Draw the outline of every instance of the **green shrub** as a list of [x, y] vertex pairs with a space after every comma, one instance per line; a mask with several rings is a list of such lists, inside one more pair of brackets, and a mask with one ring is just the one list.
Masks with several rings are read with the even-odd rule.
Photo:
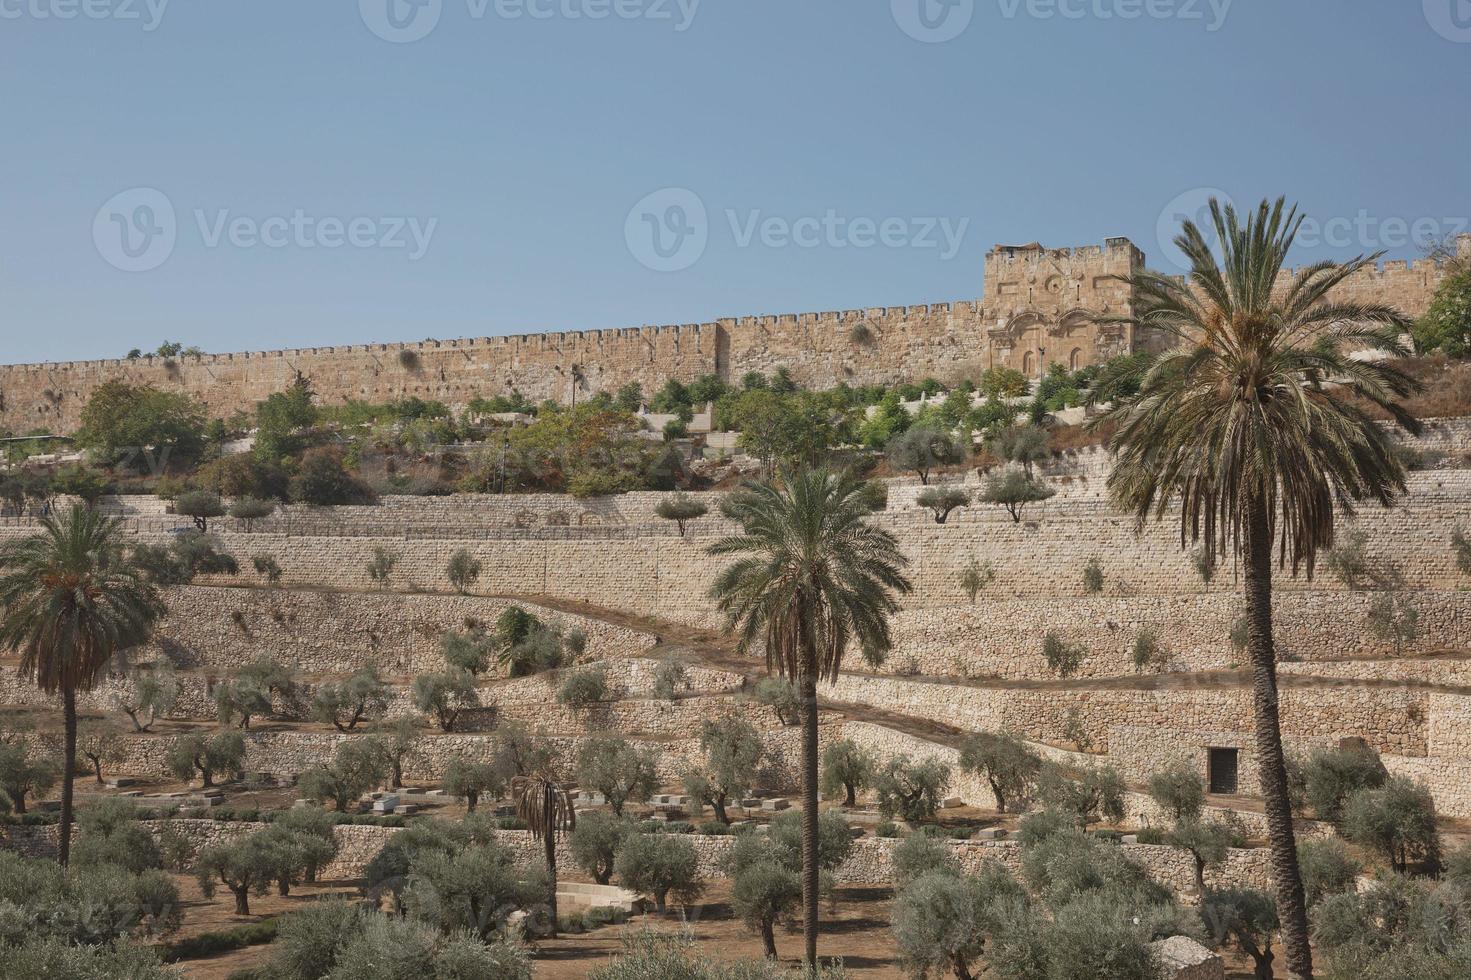
[[230, 951], [274, 942], [278, 934], [280, 922], [278, 917], [229, 929], [207, 932], [169, 944], [163, 955], [164, 962], [173, 963], [213, 956]]
[[1104, 583], [1104, 572], [1098, 559], [1094, 557], [1089, 559], [1082, 572], [1083, 589], [1086, 594], [1098, 594], [1103, 591]]
[[1075, 675], [1082, 665], [1087, 653], [1086, 649], [1080, 645], [1067, 642], [1055, 633], [1049, 632], [1044, 635], [1043, 655], [1050, 670], [1064, 679]]

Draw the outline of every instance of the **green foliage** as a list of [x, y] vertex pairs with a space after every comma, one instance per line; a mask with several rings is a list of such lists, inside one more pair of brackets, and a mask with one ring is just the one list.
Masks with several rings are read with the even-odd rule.
[[136, 807], [130, 800], [104, 797], [81, 810], [78, 821], [80, 837], [72, 851], [71, 860], [73, 867], [84, 868], [113, 865], [133, 874], [162, 867], [162, 856], [152, 834], [139, 821]]
[[625, 840], [635, 831], [631, 822], [621, 817], [599, 812], [592, 812], [580, 816], [570, 838], [570, 848], [574, 863], [599, 884], [608, 885], [615, 868], [616, 857]]
[[370, 579], [380, 588], [386, 588], [398, 563], [400, 556], [398, 552], [384, 545], [376, 545], [373, 549], [372, 557], [367, 566], [367, 571]]
[[891, 862], [894, 885], [901, 894], [910, 885], [927, 876], [940, 874], [949, 875], [960, 875], [960, 867], [951, 845], [944, 839], [928, 834], [912, 834], [904, 839], [892, 852]]
[[249, 897], [265, 895], [279, 868], [279, 860], [267, 831], [259, 831], [233, 841], [213, 844], [202, 849], [195, 861], [195, 873], [201, 890], [206, 898], [213, 898], [219, 886], [223, 885], [234, 895], [236, 915], [250, 915]]
[[795, 686], [786, 678], [767, 676], [758, 682], [751, 696], [755, 702], [772, 710], [781, 725], [796, 725], [800, 719], [801, 702]]
[[689, 675], [687, 667], [683, 662], [671, 657], [666, 657], [660, 661], [654, 672], [653, 683], [653, 696], [661, 700], [672, 701], [678, 692], [689, 686]]
[[1038, 795], [1046, 807], [1071, 817], [1080, 830], [1086, 831], [1089, 825], [1100, 820], [1117, 823], [1122, 820], [1125, 812], [1123, 798], [1127, 788], [1117, 770], [1111, 767], [1097, 766], [1086, 768], [1075, 778], [1069, 778], [1055, 766], [1045, 766], [1038, 781]]
[[498, 618], [494, 634], [499, 661], [511, 677], [529, 676], [547, 670], [554, 669], [562, 665], [570, 636], [564, 636], [518, 606], [509, 606]]
[[1360, 530], [1346, 535], [1328, 551], [1324, 559], [1325, 566], [1349, 589], [1373, 588], [1384, 588], [1393, 583], [1393, 575], [1385, 570], [1368, 552], [1366, 535]]
[[1304, 841], [1297, 846], [1298, 859], [1304, 887], [1307, 907], [1311, 910], [1326, 898], [1354, 889], [1361, 868], [1341, 840], [1334, 838], [1315, 838]]
[[557, 696], [558, 703], [574, 709], [583, 709], [612, 700], [609, 684], [605, 670], [600, 667], [590, 667], [574, 671], [567, 675], [558, 689]]
[[174, 534], [167, 545], [135, 544], [132, 550], [132, 560], [141, 573], [157, 586], [178, 586], [191, 584], [197, 576], [213, 574], [236, 575], [239, 570], [238, 564], [231, 554], [222, 551], [220, 542], [216, 537], [192, 529], [184, 533]]
[[1082, 574], [1083, 589], [1086, 594], [1098, 594], [1103, 591], [1104, 583], [1104, 572], [1098, 559], [1094, 556], [1085, 564]]
[[288, 493], [293, 502], [317, 506], [360, 505], [376, 503], [376, 493], [362, 481], [348, 472], [341, 452], [332, 447], [319, 447], [305, 451], [296, 474], [290, 481]]
[[169, 772], [180, 780], [191, 780], [197, 772], [202, 778], [204, 787], [213, 786], [214, 776], [231, 774], [243, 767], [246, 751], [244, 739], [238, 732], [221, 732], [207, 739], [201, 734], [186, 735], [174, 741], [165, 756], [165, 764]]
[[512, 850], [493, 841], [475, 840], [461, 850], [421, 849], [409, 857], [409, 882], [403, 897], [412, 917], [449, 934], [465, 929], [485, 941], [503, 927], [512, 910], [536, 907], [547, 893], [546, 871], [536, 862], [521, 863]]
[[325, 681], [315, 688], [311, 711], [313, 719], [331, 724], [340, 732], [352, 732], [360, 722], [377, 717], [387, 708], [391, 690], [379, 676], [376, 667], [371, 666], [355, 673], [342, 682]]
[[949, 787], [951, 778], [950, 766], [935, 757], [927, 757], [915, 763], [906, 753], [889, 759], [876, 773], [874, 783], [880, 812], [886, 818], [898, 816], [912, 824], [933, 819]]
[[1452, 552], [1458, 569], [1462, 574], [1471, 575], [1471, 541], [1458, 525], [1453, 531], [1451, 540]]
[[1349, 796], [1342, 810], [1341, 830], [1347, 839], [1377, 854], [1397, 872], [1405, 872], [1411, 863], [1422, 863], [1434, 868], [1439, 864], [1440, 848], [1434, 803], [1430, 793], [1424, 786], [1402, 778], [1391, 778], [1379, 788], [1360, 789]]
[[1412, 330], [1416, 345], [1422, 351], [1441, 351], [1452, 357], [1461, 358], [1471, 355], [1471, 269], [1467, 269], [1443, 279], [1428, 310], [1413, 326]]
[[916, 504], [921, 507], [930, 510], [937, 524], [945, 524], [949, 516], [954, 510], [968, 506], [972, 500], [970, 492], [954, 484], [927, 487], [916, 496]]
[[74, 496], [80, 499], [89, 507], [95, 506], [98, 500], [111, 490], [111, 482], [106, 474], [94, 468], [80, 465], [70, 465], [59, 470], [52, 479], [51, 489], [57, 494]]
[[634, 746], [618, 736], [593, 736], [584, 741], [579, 748], [576, 759], [576, 776], [580, 787], [589, 788], [604, 795], [616, 817], [622, 817], [627, 802], [646, 802], [659, 787], [655, 758], [650, 748]]
[[237, 722], [242, 730], [248, 730], [251, 717], [271, 714], [272, 702], [268, 691], [249, 678], [237, 678], [217, 684], [212, 693], [220, 723], [227, 726]]
[[1471, 930], [1467, 910], [1471, 897], [1456, 881], [1431, 886], [1394, 873], [1380, 878], [1361, 891], [1349, 891], [1329, 897], [1318, 906], [1313, 917], [1313, 938], [1321, 956], [1322, 975], [1331, 980], [1451, 980], [1471, 974]]
[[441, 637], [440, 650], [446, 662], [451, 668], [466, 671], [477, 677], [488, 670], [495, 656], [496, 640], [479, 626], [462, 631], [449, 631]]
[[1205, 801], [1205, 785], [1195, 767], [1185, 760], [1177, 760], [1150, 776], [1147, 786], [1148, 793], [1154, 801], [1175, 824], [1197, 821], [1203, 812]]
[[298, 784], [303, 797], [319, 802], [330, 801], [337, 811], [345, 811], [349, 805], [364, 793], [381, 783], [390, 772], [391, 764], [385, 745], [380, 739], [370, 736], [339, 743], [329, 763], [310, 767], [300, 775]]
[[98, 386], [91, 394], [80, 416], [80, 427], [75, 435], [77, 446], [94, 451], [102, 462], [138, 470], [148, 467], [161, 471], [168, 466], [186, 466], [197, 458], [204, 445], [205, 416], [199, 404], [189, 395], [161, 391], [149, 385], [136, 386], [114, 379]]
[[28, 740], [0, 741], [0, 813], [13, 809], [18, 815], [27, 813], [27, 797], [38, 796], [47, 792], [58, 782], [61, 775], [61, 763], [51, 756], [39, 754]]
[[1029, 482], [1033, 478], [1033, 466], [1050, 458], [1049, 434], [1045, 429], [1035, 425], [1010, 425], [996, 431], [985, 443], [986, 451], [1004, 462], [1020, 467]]
[[[743, 834], [732, 854], [730, 862], [732, 867], [738, 867], [754, 859], [773, 860], [794, 871], [801, 871], [803, 856], [803, 815], [795, 809], [779, 814], [768, 826], [766, 836]], [[851, 854], [854, 846], [850, 827], [841, 815], [832, 811], [825, 811], [818, 817], [816, 862], [820, 871], [834, 871], [846, 861]], [[748, 849], [752, 841], [759, 845], [755, 850]]]
[[174, 513], [192, 518], [201, 534], [208, 532], [208, 519], [224, 516], [227, 508], [218, 494], [207, 490], [192, 490], [179, 495], [174, 501]]
[[281, 918], [272, 918], [261, 922], [244, 925], [229, 929], [206, 932], [169, 944], [163, 956], [164, 962], [175, 963], [216, 956], [220, 954], [253, 946], [272, 943], [277, 937]]
[[275, 462], [286, 456], [296, 456], [305, 446], [304, 431], [310, 429], [318, 421], [318, 412], [313, 402], [314, 394], [310, 382], [299, 373], [286, 391], [273, 393], [256, 406], [254, 454], [261, 460]]
[[714, 807], [718, 820], [727, 825], [730, 821], [726, 809], [727, 803], [744, 795], [751, 785], [764, 750], [763, 741], [754, 727], [738, 718], [730, 717], [702, 722], [699, 742], [706, 761], [704, 767], [687, 772], [683, 780], [686, 793], [697, 803]]
[[1029, 379], [1020, 371], [1006, 367], [991, 367], [982, 372], [978, 385], [979, 391], [989, 398], [1009, 398], [1020, 397], [1026, 394], [1030, 385]]
[[474, 557], [468, 549], [459, 548], [451, 556], [446, 567], [446, 575], [458, 593], [465, 594], [481, 575], [483, 567], [482, 562]]
[[682, 493], [662, 499], [656, 506], [655, 511], [656, 515], [666, 520], [674, 521], [677, 525], [680, 535], [684, 535], [689, 522], [705, 516], [709, 510], [708, 505], [702, 501]]
[[1271, 976], [1274, 956], [1271, 948], [1275, 932], [1280, 928], [1275, 902], [1271, 896], [1258, 890], [1234, 888], [1208, 892], [1202, 899], [1201, 915], [1213, 944], [1218, 948], [1234, 940], [1244, 953], [1252, 957], [1258, 976]]
[[998, 812], [1006, 814], [1008, 804], [1025, 798], [1034, 785], [1042, 769], [1042, 759], [1020, 739], [1010, 734], [978, 733], [967, 737], [961, 744], [959, 764], [962, 771], [986, 780], [992, 791]]
[[970, 976], [970, 968], [981, 956], [988, 940], [999, 932], [1002, 925], [1001, 910], [1023, 905], [1026, 892], [1002, 866], [990, 861], [975, 876], [943, 872], [922, 876], [903, 887], [894, 905], [892, 930], [905, 963], [920, 972], [953, 970], [958, 977]]
[[683, 835], [659, 834], [633, 834], [625, 840], [615, 862], [616, 873], [621, 885], [629, 890], [652, 896], [659, 914], [666, 911], [668, 898], [671, 893], [684, 905], [696, 900], [704, 889], [698, 871], [698, 861], [694, 845]]
[[877, 763], [873, 754], [850, 739], [843, 738], [831, 742], [823, 751], [820, 768], [820, 791], [824, 796], [833, 797], [842, 795], [846, 806], [855, 806], [857, 794], [865, 790], [873, 783]]
[[442, 731], [451, 732], [463, 711], [478, 706], [479, 702], [474, 676], [464, 669], [452, 668], [446, 671], [419, 675], [412, 681], [411, 692], [415, 707], [426, 714], [431, 715]]
[[973, 605], [976, 601], [978, 594], [996, 578], [995, 567], [990, 562], [983, 563], [973, 558], [960, 574], [959, 579], [960, 586], [964, 590]]
[[965, 446], [948, 432], [924, 424], [915, 424], [888, 442], [887, 453], [889, 463], [896, 471], [911, 471], [920, 477], [922, 483], [928, 484], [931, 473], [937, 468], [961, 464], [966, 460]]
[[1087, 655], [1086, 649], [1080, 644], [1070, 643], [1054, 632], [1049, 632], [1044, 635], [1042, 652], [1050, 671], [1063, 678], [1068, 678], [1076, 674], [1081, 667]]
[[1419, 636], [1419, 612], [1410, 599], [1400, 592], [1391, 591], [1379, 593], [1372, 601], [1367, 615], [1370, 632], [1377, 638], [1393, 644], [1396, 655], [1402, 654], [1406, 646], [1413, 643]]
[[229, 516], [235, 519], [243, 521], [248, 525], [257, 520], [271, 516], [276, 510], [276, 501], [247, 496], [236, 499], [228, 509]]
[[1146, 626], [1138, 634], [1132, 647], [1132, 659], [1136, 672], [1151, 668], [1163, 669], [1171, 659], [1171, 654], [1162, 644], [1156, 631]]
[[130, 674], [131, 690], [125, 689], [116, 698], [117, 705], [132, 721], [137, 732], [147, 731], [159, 716], [167, 714], [172, 708], [177, 697], [177, 684], [176, 673], [171, 661], [162, 659], [151, 665], [135, 667]]
[[589, 980], [796, 980], [844, 980], [845, 974], [840, 966], [820, 966], [815, 974], [790, 974], [773, 961], [720, 962], [702, 954], [691, 934], [679, 932], [662, 933], [646, 929], [640, 932], [628, 931], [623, 938], [623, 950], [606, 964], [588, 973]]
[[1011, 467], [988, 477], [978, 499], [982, 502], [1003, 506], [1016, 523], [1020, 523], [1027, 504], [1048, 500], [1057, 492], [1039, 479], [1034, 479], [1021, 469]]
[[1363, 789], [1376, 789], [1383, 786], [1389, 777], [1377, 754], [1367, 748], [1319, 749], [1311, 755], [1303, 767], [1303, 774], [1305, 798], [1319, 819], [1338, 824], [1342, 822], [1344, 805], [1351, 796]]
[[454, 758], [445, 768], [441, 785], [444, 792], [452, 796], [465, 798], [468, 812], [475, 813], [482, 795], [500, 796], [506, 788], [506, 778], [493, 764], [468, 761], [462, 758]]
[[734, 877], [731, 890], [731, 901], [734, 912], [750, 930], [761, 933], [766, 956], [772, 958], [777, 955], [774, 930], [775, 923], [790, 916], [802, 901], [802, 882], [799, 874], [786, 866], [771, 861], [761, 861], [742, 868]]

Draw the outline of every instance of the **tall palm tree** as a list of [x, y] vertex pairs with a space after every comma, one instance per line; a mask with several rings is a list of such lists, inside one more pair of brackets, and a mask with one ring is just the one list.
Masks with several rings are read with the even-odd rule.
[[556, 843], [559, 836], [575, 829], [575, 811], [571, 796], [550, 767], [540, 767], [528, 775], [514, 777], [511, 782], [511, 792], [518, 816], [535, 839], [542, 840], [549, 879], [548, 905], [551, 933], [556, 934], [558, 921]]
[[893, 535], [869, 523], [871, 497], [860, 480], [820, 468], [786, 472], [777, 483], [748, 484], [725, 500], [721, 511], [740, 526], [741, 532], [721, 539], [708, 549], [713, 556], [739, 556], [718, 575], [710, 593], [736, 633], [743, 653], [762, 646], [768, 668], [796, 682], [802, 710], [803, 882], [805, 957], [809, 967], [816, 967], [819, 882], [817, 857], [818, 789], [818, 721], [816, 685], [820, 677], [835, 681], [850, 645], [881, 653], [892, 646], [888, 617], [899, 608], [894, 594], [909, 592], [910, 584], [902, 571], [907, 564]]
[[1331, 291], [1379, 257], [1316, 264], [1277, 284], [1302, 219], [1279, 199], [1239, 218], [1233, 207], [1210, 202], [1219, 260], [1199, 227], [1187, 220], [1175, 242], [1192, 263], [1187, 281], [1148, 272], [1123, 277], [1139, 297], [1133, 315], [1103, 319], [1165, 332], [1180, 345], [1135, 371], [1140, 390], [1097, 419], [1118, 424], [1109, 444], [1116, 461], [1108, 483], [1113, 499], [1143, 524], [1180, 500], [1181, 540], [1201, 541], [1208, 563], [1225, 551], [1240, 559], [1243, 572], [1258, 760], [1270, 840], [1271, 862], [1289, 972], [1298, 979], [1311, 980], [1312, 960], [1286, 782], [1272, 626], [1273, 549], [1278, 566], [1312, 575], [1317, 552], [1333, 544], [1336, 512], [1351, 517], [1358, 500], [1389, 506], [1405, 489], [1404, 471], [1388, 434], [1362, 408], [1366, 401], [1378, 406], [1413, 433], [1420, 427], [1398, 402], [1418, 385], [1394, 364], [1350, 358], [1353, 350], [1371, 349], [1403, 355], [1404, 316], [1388, 307], [1333, 300]]
[[0, 551], [0, 649], [21, 653], [20, 671], [48, 695], [61, 694], [64, 717], [64, 743], [59, 858], [63, 866], [69, 860], [77, 734], [76, 693], [90, 690], [113, 656], [146, 642], [162, 609], [156, 590], [125, 556], [121, 541], [121, 523], [77, 504], [61, 518], [46, 517], [38, 534], [6, 544]]

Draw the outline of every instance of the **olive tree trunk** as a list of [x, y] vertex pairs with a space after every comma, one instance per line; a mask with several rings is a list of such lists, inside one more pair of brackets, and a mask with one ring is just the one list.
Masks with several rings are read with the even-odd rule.
[[1272, 531], [1266, 501], [1253, 495], [1246, 502], [1243, 566], [1248, 632], [1248, 653], [1251, 664], [1256, 747], [1260, 783], [1268, 829], [1271, 868], [1288, 972], [1296, 980], [1312, 980], [1313, 970], [1304, 892], [1298, 863], [1293, 822], [1288, 793], [1285, 756], [1281, 740], [1278, 685], [1272, 627]]

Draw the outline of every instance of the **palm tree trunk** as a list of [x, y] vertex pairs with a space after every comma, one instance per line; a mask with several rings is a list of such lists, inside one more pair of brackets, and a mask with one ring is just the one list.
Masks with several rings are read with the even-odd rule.
[[555, 850], [554, 811], [553, 800], [549, 796], [544, 800], [545, 818], [544, 828], [545, 832], [544, 843], [546, 863], [549, 875], [549, 892], [548, 896], [550, 916], [550, 935], [555, 936], [558, 930], [557, 879], [556, 855]]
[[65, 867], [69, 861], [71, 827], [73, 815], [73, 785], [76, 765], [77, 715], [75, 690], [67, 686], [63, 692], [64, 724], [64, 744], [59, 849], [59, 863]]
[[1285, 757], [1281, 740], [1277, 676], [1272, 629], [1272, 533], [1266, 501], [1254, 495], [1246, 501], [1246, 529], [1243, 566], [1248, 625], [1248, 650], [1252, 672], [1256, 747], [1261, 788], [1268, 827], [1270, 859], [1288, 971], [1295, 980], [1313, 980], [1312, 961], [1304, 893], [1299, 866], [1287, 786]]
[[819, 764], [818, 741], [818, 719], [815, 664], [809, 664], [800, 681], [802, 708], [803, 871], [802, 875], [803, 923], [805, 946], [805, 961], [809, 969], [815, 969], [817, 964], [819, 885], [818, 862], [818, 774]]

